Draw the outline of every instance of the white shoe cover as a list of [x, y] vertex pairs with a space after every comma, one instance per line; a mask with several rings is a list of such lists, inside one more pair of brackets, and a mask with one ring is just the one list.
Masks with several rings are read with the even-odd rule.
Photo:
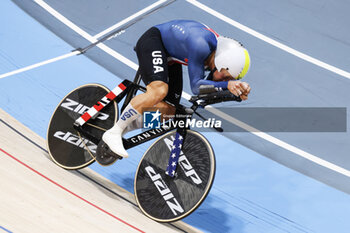
[[130, 157], [129, 156], [127, 152], [124, 148], [122, 140], [122, 131], [116, 124], [115, 126], [105, 132], [102, 137], [102, 140], [107, 144], [111, 151], [112, 151], [116, 154], [124, 158]]

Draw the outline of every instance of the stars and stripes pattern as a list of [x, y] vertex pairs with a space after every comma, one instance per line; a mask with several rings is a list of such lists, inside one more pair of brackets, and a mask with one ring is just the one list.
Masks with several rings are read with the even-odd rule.
[[180, 135], [180, 133], [176, 132], [175, 140], [173, 142], [172, 148], [169, 159], [168, 165], [165, 173], [170, 176], [173, 177], [175, 174], [176, 167], [178, 163], [178, 161], [182, 146], [183, 142], [183, 136]]
[[94, 117], [108, 104], [126, 89], [126, 86], [122, 83], [121, 82], [118, 86], [111, 91], [105, 96], [96, 104], [92, 107], [79, 118], [76, 121], [77, 124], [81, 126], [87, 122], [89, 120]]

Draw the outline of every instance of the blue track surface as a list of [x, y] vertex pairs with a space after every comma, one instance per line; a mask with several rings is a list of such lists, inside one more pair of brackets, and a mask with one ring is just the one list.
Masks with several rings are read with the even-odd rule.
[[[282, 165], [217, 133], [205, 133], [206, 137], [211, 141], [217, 158], [217, 172], [213, 188], [204, 203], [184, 221], [206, 232], [348, 232], [350, 228], [348, 217], [350, 210], [350, 196]], [[229, 12], [225, 8], [226, 1], [206, 1], [202, 2], [227, 15], [234, 15], [236, 20], [244, 20], [247, 25], [304, 52], [344, 69], [349, 69], [349, 44], [348, 33], [336, 28], [337, 22], [334, 18], [318, 16], [317, 11], [323, 15], [334, 15], [333, 11], [349, 19], [346, 13], [347, 3], [341, 0], [342, 5], [333, 4], [328, 1], [314, 1], [310, 2], [294, 1], [287, 5], [276, 0], [265, 4], [249, 1], [243, 6], [238, 2], [233, 2], [235, 13]], [[303, 93], [307, 96], [305, 101], [295, 100], [294, 106], [314, 106], [318, 103], [322, 106], [348, 106], [348, 100], [345, 96], [349, 86], [343, 78], [294, 57], [252, 37], [189, 5], [181, 11], [181, 15], [198, 20], [210, 20], [218, 31], [233, 34], [245, 41], [246, 46], [251, 48], [254, 68], [247, 81], [255, 84], [250, 104], [265, 106], [285, 106], [280, 103], [290, 103], [288, 86], [283, 86], [281, 79], [288, 83], [288, 79], [301, 77], [306, 72], [311, 74], [305, 85], [300, 82], [297, 93]], [[78, 56], [0, 80], [0, 107], [44, 138], [51, 114], [62, 97], [75, 87], [87, 83], [100, 83], [112, 88], [122, 80], [82, 55]], [[1, 27], [0, 38], [0, 74], [66, 53], [74, 49], [51, 33], [9, 1], [0, 1], [2, 12], [0, 16]], [[110, 167], [102, 167], [96, 164], [90, 165], [93, 169], [129, 191], [133, 193], [133, 182], [136, 167], [142, 154], [150, 143], [130, 150], [131, 157]], [[121, 53], [136, 62], [136, 57], [130, 48], [140, 33], [141, 25], [135, 25], [118, 41]], [[319, 90], [319, 82], [326, 82], [329, 89], [322, 92], [326, 93], [336, 87], [341, 97], [335, 101], [323, 101], [322, 96], [312, 92], [311, 83]], [[169, 19], [179, 17], [173, 12], [181, 5], [177, 3], [169, 6], [166, 10], [151, 16], [144, 21], [144, 25], [152, 25], [158, 22], [157, 16]], [[323, 155], [317, 140], [311, 141], [312, 136], [308, 135], [309, 143], [300, 143], [301, 147], [310, 148], [316, 153]], [[258, 87], [267, 81], [279, 84], [278, 91], [274, 88], [267, 92]], [[126, 16], [140, 9], [126, 8], [124, 12]], [[260, 103], [258, 97], [263, 96], [272, 100], [268, 102]], [[134, 72], [120, 64], [126, 71], [125, 75], [130, 76]], [[326, 43], [332, 43], [332, 52], [324, 48]], [[287, 135], [279, 135], [284, 139], [296, 140]], [[259, 75], [265, 78], [252, 80]], [[344, 154], [349, 152], [342, 152], [339, 146], [339, 153]], [[347, 136], [339, 143], [345, 143]]]

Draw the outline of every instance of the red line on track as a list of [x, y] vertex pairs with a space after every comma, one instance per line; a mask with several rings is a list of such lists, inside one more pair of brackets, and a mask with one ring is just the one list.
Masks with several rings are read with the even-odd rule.
[[80, 196], [69, 190], [51, 179], [41, 173], [23, 162], [18, 159], [2, 149], [1, 147], [0, 150], [0, 151], [7, 155], [19, 163], [42, 177], [52, 183], [69, 193], [73, 195], [83, 201], [99, 210], [108, 215], [119, 221], [136, 230], [143, 233], [145, 232], [132, 225], [114, 215], [96, 205], [92, 203]]

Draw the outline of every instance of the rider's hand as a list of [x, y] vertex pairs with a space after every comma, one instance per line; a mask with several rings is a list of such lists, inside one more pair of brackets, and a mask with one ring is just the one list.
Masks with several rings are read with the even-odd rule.
[[248, 83], [239, 81], [229, 81], [227, 87], [229, 91], [233, 94], [237, 96], [240, 96], [241, 99], [244, 100], [248, 99], [248, 95], [250, 92], [251, 88]]

